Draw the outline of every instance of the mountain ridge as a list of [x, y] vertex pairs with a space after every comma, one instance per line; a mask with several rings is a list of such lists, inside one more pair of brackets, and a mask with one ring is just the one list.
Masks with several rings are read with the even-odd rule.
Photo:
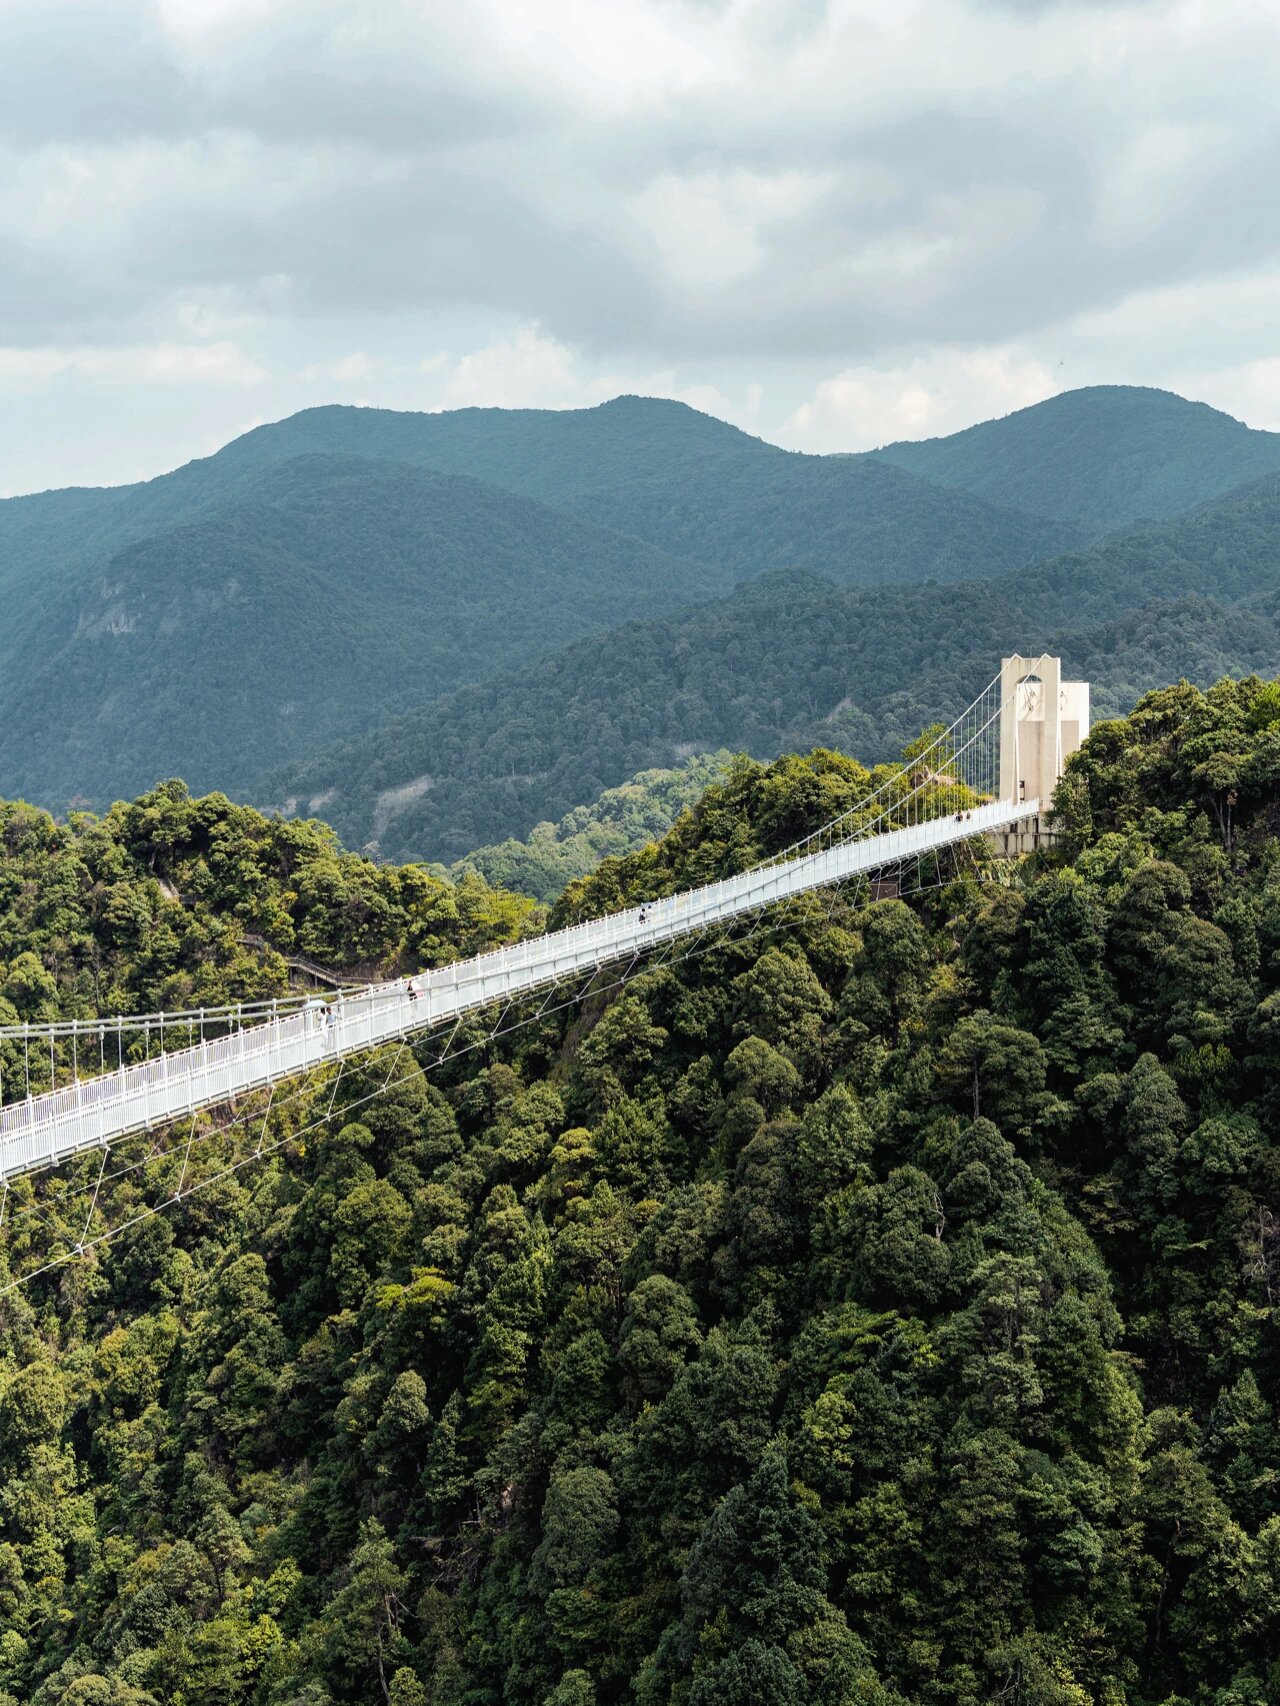
[[1168, 518], [1280, 468], [1280, 434], [1252, 429], [1218, 409], [1153, 387], [1094, 386], [1067, 391], [996, 420], [981, 422], [945, 437], [886, 445], [871, 454], [943, 485], [964, 489], [998, 503], [1103, 529]]
[[[138, 486], [0, 502], [0, 581], [10, 642], [0, 653], [0, 715], [8, 735], [4, 787], [58, 808], [136, 793], [167, 771], [261, 800], [268, 778], [410, 707], [424, 708], [471, 681], [500, 680], [586, 634], [610, 635], [626, 619], [657, 617], [724, 594], [735, 581], [802, 566], [845, 586], [892, 589], [862, 606], [865, 620], [886, 623], [900, 665], [924, 667], [898, 616], [908, 608], [931, 635], [931, 606], [907, 591], [912, 585], [1002, 583], [995, 617], [1007, 627], [1020, 610], [1017, 577], [1031, 575], [1039, 618], [1074, 631], [1083, 598], [1116, 612], [1111, 586], [1170, 558], [1174, 584], [1229, 601], [1242, 597], [1266, 543], [1244, 536], [1244, 499], [1170, 522], [1203, 533], [1192, 555], [1212, 555], [1214, 529], [1229, 530], [1216, 579], [1178, 577], [1176, 547], [1130, 520], [1108, 534], [1110, 555], [1089, 557], [1099, 520], [1057, 520], [912, 473], [882, 455], [816, 457], [782, 450], [676, 401], [625, 397], [582, 411], [463, 410], [432, 415], [326, 406], [244, 434], [215, 455]], [[1018, 478], [1059, 481], [1016, 493], [1062, 511], [1101, 453], [1145, 471], [1143, 492], [1164, 490], [1175, 471], [1195, 463], [1202, 486], [1272, 454], [1272, 438], [1168, 394], [1119, 387], [1072, 393], [961, 435], [971, 483], [1013, 433], [1025, 440]], [[549, 800], [532, 818], [555, 817], [671, 754], [625, 744], [605, 770], [583, 769], [583, 791]], [[751, 732], [710, 719], [711, 745], [741, 745]], [[1092, 420], [1079, 466], [1061, 422]], [[487, 843], [530, 825], [494, 819], [471, 840]], [[422, 764], [400, 780], [422, 790], [437, 767]], [[628, 696], [645, 696], [624, 656], [618, 664]], [[838, 697], [861, 704], [870, 684], [853, 678]], [[536, 752], [514, 767], [516, 777], [546, 768]], [[876, 675], [881, 661], [869, 650], [859, 668]], [[956, 632], [967, 632], [969, 612], [957, 608]], [[1044, 461], [1046, 433], [1062, 454]]]
[[1001, 651], [1050, 649], [1094, 676], [1096, 710], [1118, 713], [1156, 681], [1186, 673], [1201, 679], [1264, 667], [1280, 643], [1266, 597], [1280, 589], [1280, 478], [1279, 474], [1209, 503], [1183, 518], [1001, 577], [979, 582], [845, 588], [809, 571], [772, 571], [697, 606], [594, 636], [506, 677], [475, 684], [432, 706], [419, 707], [272, 780], [271, 801], [306, 812], [323, 795], [325, 816], [355, 845], [368, 843], [372, 800], [430, 776], [420, 793], [384, 818], [378, 850], [385, 855], [451, 859], [560, 815], [646, 767], [672, 764], [681, 746], [703, 751], [728, 746], [765, 758], [790, 746], [831, 745], [880, 759], [892, 756], [925, 723], [974, 697]]
[[[11, 601], [10, 656], [23, 664], [0, 683], [0, 716], [14, 734], [39, 730], [39, 743], [14, 743], [7, 764], [7, 787], [39, 797], [100, 798], [155, 781], [157, 772], [184, 772], [197, 785], [246, 792], [266, 768], [367, 722], [403, 694], [420, 699], [562, 644], [565, 631], [586, 634], [646, 607], [653, 611], [687, 596], [691, 583], [711, 591], [726, 585], [724, 574], [607, 531], [590, 522], [470, 478], [370, 460], [316, 456], [275, 464], [224, 509], [120, 546], [98, 569], [42, 587], [38, 598]], [[355, 539], [361, 554], [361, 573], [351, 575], [348, 541]]]
[[[9, 735], [3, 786], [59, 809], [138, 793], [162, 774], [181, 772], [195, 785], [252, 794], [264, 775], [388, 714], [406, 700], [426, 702], [470, 679], [501, 673], [581, 635], [727, 588], [739, 574], [798, 560], [862, 582], [1007, 569], [1062, 543], [1062, 530], [892, 469], [797, 458], [681, 405], [630, 400], [565, 415], [472, 411], [465, 432], [503, 439], [501, 467], [476, 457], [474, 442], [454, 444], [453, 461], [468, 472], [358, 453], [429, 433], [457, 434], [455, 417], [328, 409], [248, 435], [217, 455], [140, 486], [0, 503], [0, 594], [5, 598], [9, 644], [0, 653], [0, 717]], [[650, 480], [684, 492], [685, 508], [711, 518], [692, 539], [651, 527], [649, 540], [609, 524], [607, 509], [577, 507], [573, 493], [637, 471], [640, 447]], [[757, 506], [732, 551], [726, 542], [738, 490]], [[555, 486], [557, 503], [478, 476], [503, 472], [514, 484]], [[538, 478], [516, 479], [517, 465], [541, 447]], [[354, 429], [359, 445], [333, 448]]]

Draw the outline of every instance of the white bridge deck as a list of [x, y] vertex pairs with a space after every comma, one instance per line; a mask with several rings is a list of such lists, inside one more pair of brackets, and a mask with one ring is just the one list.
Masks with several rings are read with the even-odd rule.
[[328, 1011], [304, 1009], [201, 1044], [19, 1101], [0, 1110], [0, 1179], [17, 1176], [269, 1085], [417, 1032], [432, 1030], [495, 1002], [506, 1001], [619, 961], [638, 957], [663, 942], [705, 930], [774, 902], [856, 875], [870, 873], [1037, 815], [1040, 801], [1001, 801], [975, 807], [960, 819], [950, 815], [832, 846], [417, 975], [410, 981], [375, 985], [331, 1000]]

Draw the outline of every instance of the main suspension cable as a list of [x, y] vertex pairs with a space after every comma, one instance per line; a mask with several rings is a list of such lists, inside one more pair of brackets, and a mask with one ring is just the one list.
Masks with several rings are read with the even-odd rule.
[[[83, 1236], [67, 1250], [0, 1286], [1, 1297], [52, 1271], [72, 1263], [139, 1224], [162, 1213], [210, 1185], [231, 1176], [326, 1125], [333, 1115], [334, 1101], [332, 1096], [324, 1114], [269, 1144], [264, 1143], [266, 1120], [255, 1151], [149, 1206], [93, 1237]], [[536, 1011], [520, 1017], [508, 1025], [499, 1025], [480, 1036], [425, 1063], [416, 1061], [412, 1069], [394, 1078], [394, 1069], [407, 1045], [407, 1036], [400, 1037], [391, 1073], [374, 1089], [341, 1107], [343, 1117], [389, 1093], [395, 1087], [415, 1081], [465, 1055], [490, 1046], [496, 1041], [597, 996], [608, 994], [631, 981], [638, 961], [647, 957], [648, 950], [640, 950], [620, 976], [593, 989], [596, 974], [565, 1000], [548, 1007], [545, 997]], [[666, 952], [655, 966], [646, 964], [645, 971], [682, 963], [719, 948], [741, 946], [761, 932], [763, 913], [816, 896], [789, 896], [763, 900], [760, 906], [730, 922], [730, 932], [744, 917], [753, 921], [744, 937], [736, 938], [719, 926], [709, 926], [679, 953]], [[183, 1153], [188, 1160], [194, 1146], [222, 1136], [259, 1118], [256, 1108], [195, 1135], [194, 1122]], [[139, 1160], [106, 1175], [100, 1170], [90, 1211], [90, 1219], [103, 1185], [164, 1158], [174, 1151], [154, 1149]], [[302, 1080], [291, 1094], [281, 1099], [287, 1103], [314, 1093], [321, 1087], [314, 1080]], [[52, 1212], [43, 1204], [9, 1204], [9, 1219], [39, 1212]], [[873, 880], [869, 873], [859, 873], [828, 886], [837, 889], [852, 883], [856, 893]], [[792, 928], [797, 921], [782, 914], [763, 926], [765, 935]], [[653, 949], [673, 949], [681, 939], [677, 938], [653, 944]], [[369, 1060], [392, 1045], [390, 1040], [369, 1055]], [[462, 1024], [459, 1017], [450, 1034], [450, 1043]], [[68, 1191], [58, 1197], [59, 1206], [75, 1193]], [[340, 1078], [344, 1063], [340, 1063], [335, 1078]]]

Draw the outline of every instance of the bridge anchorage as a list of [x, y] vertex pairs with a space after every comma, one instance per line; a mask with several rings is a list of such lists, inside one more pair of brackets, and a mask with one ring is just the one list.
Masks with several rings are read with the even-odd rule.
[[[1088, 734], [1089, 685], [1062, 681], [1060, 659], [1013, 656], [958, 718], [853, 807], [783, 852], [727, 878], [406, 978], [266, 1003], [0, 1028], [0, 1233], [18, 1180], [81, 1156], [94, 1183], [82, 1235], [58, 1261], [81, 1255], [122, 1227], [96, 1231], [94, 1214], [103, 1185], [125, 1170], [114, 1147], [184, 1120], [191, 1123], [159, 1208], [213, 1181], [207, 1174], [194, 1184], [189, 1165], [198, 1125], [214, 1135], [247, 1116], [215, 1121], [205, 1113], [268, 1092], [256, 1147], [215, 1179], [281, 1145], [265, 1141], [278, 1086], [390, 1045], [438, 1035], [442, 1048], [422, 1071], [452, 1058], [463, 1022], [500, 1007], [503, 1017], [485, 1031], [486, 1040], [503, 1030], [515, 1004], [530, 1002], [536, 1017], [627, 978], [638, 964], [694, 951], [744, 920], [754, 930], [765, 913], [788, 899], [852, 881], [871, 885], [873, 893], [894, 892], [894, 875], [978, 837], [1008, 856], [1030, 851], [1052, 839], [1047, 806], [1065, 760]], [[153, 1142], [133, 1167], [151, 1167], [159, 1153]]]

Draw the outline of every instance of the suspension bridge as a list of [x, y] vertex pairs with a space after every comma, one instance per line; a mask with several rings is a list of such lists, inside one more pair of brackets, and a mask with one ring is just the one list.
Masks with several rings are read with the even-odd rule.
[[994, 838], [1001, 851], [1022, 852], [1048, 803], [1065, 759], [1088, 732], [1088, 685], [1062, 682], [1058, 659], [1014, 657], [946, 730], [849, 810], [774, 857], [723, 879], [405, 978], [289, 1000], [160, 1014], [136, 1014], [0, 1027], [0, 1054], [10, 1062], [0, 1089], [0, 1181], [8, 1182], [91, 1151], [101, 1151], [104, 1171], [113, 1143], [174, 1122], [379, 1048], [462, 1023], [467, 1016], [525, 999], [591, 981], [603, 968], [634, 965], [665, 944], [703, 937], [788, 899], [852, 879], [875, 879], [976, 837]]

